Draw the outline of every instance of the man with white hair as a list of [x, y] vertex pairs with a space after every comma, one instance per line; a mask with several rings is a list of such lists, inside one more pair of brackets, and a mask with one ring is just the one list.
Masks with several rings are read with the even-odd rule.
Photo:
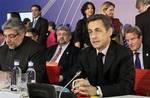
[[150, 45], [149, 41], [150, 42], [149, 36], [150, 38], [150, 18], [149, 20], [150, 14], [150, 0], [137, 0], [136, 3], [136, 8], [139, 10], [140, 14], [136, 16], [136, 18], [135, 22], [136, 26], [138, 26], [140, 28], [143, 35], [143, 44]]

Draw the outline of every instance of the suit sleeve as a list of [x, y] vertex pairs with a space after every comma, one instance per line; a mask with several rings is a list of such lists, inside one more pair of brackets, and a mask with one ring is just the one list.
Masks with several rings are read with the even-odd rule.
[[36, 74], [36, 78], [37, 82], [43, 83], [41, 82], [47, 82], [47, 77], [46, 72], [45, 68], [46, 70], [45, 65], [45, 61], [44, 57], [43, 53], [44, 55], [43, 49], [39, 50], [38, 50], [36, 47], [37, 51], [33, 53], [30, 59], [31, 59], [31, 62], [32, 60], [35, 66]]

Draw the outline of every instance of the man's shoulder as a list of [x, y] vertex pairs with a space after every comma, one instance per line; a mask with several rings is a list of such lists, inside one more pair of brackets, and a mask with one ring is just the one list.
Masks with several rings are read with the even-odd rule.
[[114, 52], [120, 55], [121, 54], [124, 55], [122, 54], [132, 53], [130, 49], [125, 47], [124, 46], [119, 44], [114, 41], [111, 41], [110, 48], [111, 46], [111, 50], [116, 51]]
[[0, 54], [1, 54], [8, 50], [9, 49], [7, 45], [6, 44], [0, 47]]
[[38, 18], [41, 20], [39, 21], [46, 22], [48, 23], [48, 20], [42, 17]]
[[31, 38], [25, 37], [24, 43], [25, 41], [24, 45], [27, 49], [27, 47], [33, 49], [34, 49], [34, 48], [38, 50], [40, 49], [41, 50], [45, 48], [38, 43], [32, 40]]

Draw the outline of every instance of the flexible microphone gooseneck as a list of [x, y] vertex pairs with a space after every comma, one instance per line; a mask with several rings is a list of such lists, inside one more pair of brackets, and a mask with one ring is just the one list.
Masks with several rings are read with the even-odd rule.
[[64, 89], [77, 77], [81, 74], [81, 71], [78, 71], [72, 79], [63, 87], [59, 94], [59, 97], [57, 98], [61, 98], [61, 95]]

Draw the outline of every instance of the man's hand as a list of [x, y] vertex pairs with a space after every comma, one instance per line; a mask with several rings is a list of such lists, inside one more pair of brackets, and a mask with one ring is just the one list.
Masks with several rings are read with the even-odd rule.
[[59, 82], [62, 82], [63, 80], [63, 75], [60, 75], [59, 78]]
[[88, 80], [82, 79], [78, 79], [74, 81], [72, 87], [72, 91], [76, 94], [87, 96], [92, 96], [96, 95], [96, 87], [92, 86], [89, 82]]

